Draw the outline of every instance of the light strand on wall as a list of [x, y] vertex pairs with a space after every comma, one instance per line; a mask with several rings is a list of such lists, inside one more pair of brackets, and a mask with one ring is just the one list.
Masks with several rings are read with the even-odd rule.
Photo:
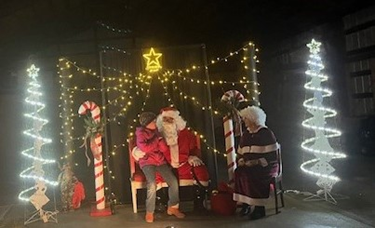
[[103, 52], [106, 53], [106, 51], [114, 51], [119, 52], [126, 55], [130, 55], [132, 54], [122, 49], [110, 46], [102, 46], [100, 47]]
[[226, 62], [231, 58], [238, 55], [246, 48], [250, 46], [255, 45], [251, 42], [249, 42], [242, 47], [238, 49], [235, 51], [231, 52], [225, 56], [223, 57], [217, 57], [211, 60], [210, 60], [208, 64], [204, 66], [205, 65], [194, 65], [194, 64], [187, 68], [183, 69], [177, 69], [179, 70], [186, 73], [190, 73], [190, 72], [203, 69], [207, 69], [212, 65], [222, 62]]
[[[231, 58], [238, 55], [249, 46], [253, 46], [255, 45], [251, 42], [249, 42], [242, 47], [236, 50], [237, 51], [230, 52], [226, 55], [223, 57], [217, 57], [211, 60], [206, 66], [202, 65], [193, 64], [189, 67], [184, 69], [175, 69], [175, 71], [183, 72], [185, 73], [189, 73], [193, 71], [204, 69], [208, 69], [210, 66], [224, 61], [225, 62], [226, 62]], [[112, 47], [108, 47], [104, 46], [105, 49], [107, 49], [119, 52], [129, 54], [126, 51], [118, 48]]]
[[[242, 80], [247, 80], [250, 74], [253, 80], [254, 79], [258, 77], [253, 78], [254, 73], [255, 75], [260, 73], [260, 71], [256, 69], [256, 64], [259, 63], [258, 56], [255, 54], [260, 51], [258, 50], [260, 49], [256, 48], [254, 43], [248, 43], [251, 44], [243, 49], [245, 52], [241, 62], [246, 73], [246, 76], [242, 76]], [[244, 84], [243, 86], [246, 92], [247, 96], [245, 96], [245, 101], [249, 101], [250, 100], [246, 97], [250, 97], [250, 98], [253, 103], [254, 104], [258, 106], [260, 105], [259, 99], [260, 91], [258, 91], [258, 87], [261, 85], [256, 81], [251, 81], [251, 83]], [[252, 51], [248, 49], [250, 48], [255, 51], [253, 55], [252, 56]], [[253, 60], [249, 60], [248, 58], [253, 58]]]
[[[187, 94], [181, 90], [179, 88], [176, 84], [172, 82], [172, 89], [178, 93], [182, 99], [191, 101], [191, 103], [192, 103], [196, 106], [203, 111], [209, 111], [214, 108], [210, 106], [206, 106], [201, 103], [196, 97], [192, 96], [191, 96]], [[222, 116], [222, 114], [217, 110], [213, 110], [213, 114], [220, 116]]]
[[[93, 76], [97, 78], [100, 78], [100, 75], [95, 72], [94, 70], [90, 69], [86, 69], [79, 67], [76, 63], [69, 60], [65, 58], [61, 58], [60, 57], [59, 62], [65, 61], [65, 66], [63, 66], [60, 64], [59, 63], [60, 71], [65, 70], [65, 68], [69, 69], [72, 66], [74, 66], [77, 71], [87, 75]], [[70, 77], [69, 78], [73, 77], [73, 73], [66, 77]]]
[[119, 29], [112, 26], [106, 24], [101, 21], [98, 21], [97, 24], [104, 28], [105, 28], [110, 31], [113, 32], [127, 34], [131, 33], [131, 30], [129, 29]]
[[102, 68], [106, 70], [115, 72], [122, 76], [128, 77], [130, 78], [134, 78], [134, 76], [121, 70], [119, 70], [115, 68], [104, 65], [102, 65]]
[[70, 158], [68, 156], [75, 152], [74, 142], [78, 139], [73, 137], [74, 131], [74, 120], [73, 116], [69, 116], [69, 113], [76, 113], [73, 110], [74, 103], [73, 94], [66, 90], [68, 82], [73, 76], [70, 72], [70, 65], [67, 59], [61, 57], [57, 66], [58, 69], [60, 89], [61, 93], [60, 98], [60, 104], [59, 106], [61, 110], [59, 116], [62, 122], [60, 134], [60, 141], [63, 145], [64, 155], [60, 157], [61, 160]]
[[213, 86], [215, 85], [219, 85], [230, 84], [234, 86], [235, 85], [242, 84], [246, 84], [255, 83], [252, 81], [250, 81], [245, 78], [244, 78], [237, 82], [224, 80], [210, 80], [209, 82], [206, 80], [199, 79], [193, 78], [187, 76], [183, 76], [184, 73], [181, 71], [177, 71], [177, 73], [173, 71], [169, 74], [172, 76], [178, 77], [180, 78], [184, 81], [193, 83], [198, 84], [202, 84], [207, 85], [208, 83]]
[[[220, 155], [223, 155], [224, 157], [228, 156], [224, 153], [220, 153], [220, 151], [208, 144], [206, 137], [202, 134], [190, 127], [189, 127], [194, 133], [194, 134], [199, 136], [200, 137], [202, 142], [206, 145], [206, 149]], [[165, 91], [164, 95], [168, 97], [168, 101], [170, 101], [171, 107], [177, 107], [173, 101], [172, 97], [170, 95], [166, 87], [166, 86], [162, 85]]]
[[[123, 94], [114, 99], [107, 102], [107, 104], [102, 107], [104, 109], [111, 105], [117, 106], [119, 100], [132, 100], [132, 97], [130, 96], [126, 99], [124, 95], [128, 94], [128, 90], [123, 89], [122, 83], [114, 87], [108, 87], [101, 90], [81, 89], [76, 86], [72, 89], [66, 86], [68, 84], [66, 80], [70, 80], [74, 76], [67, 71], [68, 75], [61, 73], [66, 71], [64, 70], [69, 70], [70, 66], [66, 68], [67, 64], [65, 61], [70, 61], [66, 59], [60, 59], [60, 72], [59, 70], [60, 78], [60, 85], [62, 92], [60, 98], [62, 101], [60, 107], [62, 107], [62, 111], [59, 116], [63, 119], [62, 132], [61, 130], [60, 134], [64, 139], [59, 140], [66, 148], [66, 154], [60, 158], [63, 159], [67, 159], [76, 152], [74, 148], [73, 142], [78, 140], [82, 140], [82, 137], [74, 137], [74, 126], [73, 124], [74, 118], [78, 117], [78, 114], [72, 110], [74, 93], [78, 90], [84, 92], [114, 91], [123, 93]], [[120, 78], [116, 81], [128, 83], [127, 84], [133, 84], [132, 81], [126, 78]], [[103, 78], [103, 82], [111, 82], [116, 80], [111, 77]], [[121, 110], [114, 118], [115, 119], [124, 112], [124, 105], [122, 105]], [[133, 87], [130, 85], [129, 88]], [[70, 115], [67, 113], [71, 113]], [[108, 122], [112, 122], [111, 120]]]
[[135, 125], [137, 124], [139, 116], [139, 114], [143, 112], [145, 109], [147, 102], [150, 97], [150, 93], [152, 81], [153, 78], [151, 78], [151, 82], [148, 84], [147, 85], [145, 96], [144, 100], [143, 98], [142, 106], [138, 115], [134, 118], [133, 119], [132, 123], [128, 123], [127, 127], [128, 137], [129, 138], [135, 137], [134, 136]]

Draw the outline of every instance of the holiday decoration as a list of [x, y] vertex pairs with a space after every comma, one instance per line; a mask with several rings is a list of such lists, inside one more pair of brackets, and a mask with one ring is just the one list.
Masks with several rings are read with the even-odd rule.
[[[86, 149], [87, 164], [90, 165], [90, 160], [87, 154], [87, 149], [86, 142], [88, 138], [90, 141], [90, 146], [92, 153], [94, 157], [95, 185], [96, 189], [96, 208], [99, 212], [99, 210], [105, 211], [104, 181], [103, 174], [102, 146], [102, 129], [100, 117], [100, 109], [94, 102], [90, 101], [86, 101], [79, 106], [78, 115], [85, 115], [89, 109], [92, 120], [85, 120], [86, 124], [86, 134], [84, 138], [85, 142], [84, 145]], [[99, 215], [96, 211], [91, 213], [94, 216], [102, 216], [111, 214], [103, 213], [99, 213]]]
[[156, 53], [153, 48], [151, 48], [149, 53], [147, 54], [143, 54], [143, 56], [146, 60], [146, 70], [149, 72], [156, 72], [163, 68], [162, 67], [160, 61], [162, 60], [158, 59], [163, 55], [160, 53]]
[[58, 177], [58, 181], [60, 185], [61, 196], [62, 210], [65, 212], [73, 209], [72, 202], [72, 200], [74, 192], [74, 185], [73, 178], [74, 174], [71, 167], [68, 162], [61, 167], [59, 167], [61, 171], [61, 172]]
[[312, 39], [311, 43], [307, 44], [310, 50], [310, 58], [308, 62], [309, 68], [306, 72], [306, 75], [310, 78], [304, 86], [306, 90], [314, 95], [303, 102], [303, 105], [312, 116], [302, 122], [302, 124], [306, 129], [314, 131], [313, 135], [307, 138], [302, 142], [301, 147], [306, 151], [314, 155], [316, 157], [307, 161], [306, 161], [300, 166], [303, 171], [318, 178], [317, 185], [321, 188], [317, 192], [317, 196], [322, 197], [327, 201], [337, 203], [330, 193], [334, 184], [340, 180], [339, 177], [332, 174], [335, 170], [330, 163], [332, 159], [345, 158], [345, 154], [336, 151], [331, 147], [329, 139], [340, 136], [342, 134], [339, 130], [327, 126], [326, 119], [337, 116], [337, 112], [333, 109], [326, 106], [326, 98], [332, 96], [332, 91], [327, 88], [322, 86], [323, 82], [327, 81], [328, 77], [320, 72], [324, 67], [320, 55], [319, 57], [321, 43]]
[[[118, 161], [117, 152], [128, 145], [124, 142], [129, 138], [133, 137], [134, 131], [138, 122], [137, 114], [155, 104], [150, 92], [155, 84], [161, 83], [164, 90], [162, 94], [169, 105], [177, 107], [184, 103], [196, 109], [202, 110], [202, 114], [212, 115], [223, 117], [223, 113], [218, 110], [210, 103], [191, 93], [190, 87], [196, 89], [198, 85], [208, 90], [212, 87], [233, 86], [244, 87], [246, 98], [253, 88], [248, 86], [253, 83], [259, 86], [257, 82], [250, 80], [246, 75], [237, 81], [217, 80], [201, 77], [204, 72], [214, 65], [225, 64], [230, 61], [237, 61], [240, 54], [250, 47], [254, 46], [251, 41], [221, 57], [215, 57], [206, 63], [201, 58], [197, 58], [197, 62], [192, 58], [186, 59], [186, 62], [181, 62], [181, 68], [170, 69], [161, 63], [170, 64], [170, 55], [167, 61], [163, 61], [164, 53], [160, 53], [156, 48], [144, 49], [140, 55], [136, 57], [137, 50], [123, 50], [117, 47], [101, 46], [102, 61], [100, 63], [101, 73], [64, 58], [59, 59], [59, 71], [61, 90], [61, 116], [63, 123], [60, 134], [63, 136], [61, 141], [65, 147], [65, 154], [59, 159], [71, 161], [72, 157], [76, 152], [74, 142], [83, 138], [77, 134], [75, 127], [78, 115], [72, 111], [78, 96], [92, 97], [102, 93], [112, 94], [104, 101], [100, 109], [109, 111], [104, 123], [111, 125], [116, 124], [124, 130], [123, 138], [117, 143], [112, 140], [113, 144], [108, 147], [109, 151], [103, 159], [107, 161], [111, 159]], [[200, 137], [205, 149], [212, 154], [227, 157], [226, 153], [217, 149], [214, 140], [203, 134], [202, 129], [194, 129], [190, 126], [194, 133]], [[121, 66], [114, 64], [109, 56], [118, 54], [118, 58], [133, 58], [137, 62], [144, 59], [143, 69], [127, 65]], [[258, 72], [244, 57], [243, 61], [245, 69]], [[116, 172], [110, 171], [111, 167], [107, 166], [108, 172], [111, 180], [116, 180]], [[77, 84], [81, 79], [87, 80], [86, 84]], [[102, 25], [113, 31], [118, 30]], [[258, 62], [257, 58], [253, 55], [254, 61]], [[171, 61], [178, 63], [178, 59]], [[257, 89], [255, 93], [260, 94]], [[76, 162], [75, 166], [80, 166]]]
[[[223, 118], [224, 131], [225, 139], [225, 143], [227, 158], [227, 165], [229, 180], [230, 184], [233, 180], [234, 176], [234, 171], [236, 168], [236, 160], [235, 143], [234, 136], [238, 136], [241, 135], [241, 123], [239, 114], [237, 109], [239, 105], [239, 103], [245, 101], [244, 97], [239, 91], [235, 90], [230, 90], [225, 92], [221, 99], [221, 101], [226, 109], [225, 114], [226, 114]], [[233, 120], [236, 124], [235, 131], [233, 128]]]
[[41, 100], [42, 95], [41, 90], [41, 86], [38, 82], [38, 75], [39, 69], [32, 65], [27, 71], [30, 78], [29, 87], [27, 90], [28, 94], [27, 98], [25, 99], [30, 111], [24, 115], [30, 122], [31, 127], [23, 132], [30, 141], [31, 147], [22, 151], [22, 155], [31, 160], [31, 165], [20, 173], [20, 177], [26, 180], [30, 179], [34, 181], [34, 185], [20, 192], [18, 199], [25, 201], [30, 201], [37, 211], [29, 218], [24, 222], [26, 224], [40, 220], [44, 222], [52, 221], [57, 222], [56, 215], [57, 211], [53, 212], [44, 210], [43, 208], [50, 200], [46, 195], [47, 185], [57, 186], [58, 182], [46, 178], [45, 172], [42, 166], [55, 163], [55, 159], [44, 159], [45, 151], [43, 146], [52, 142], [52, 140], [43, 136], [42, 129], [48, 122], [48, 120], [42, 117], [42, 111], [45, 107], [45, 104]]

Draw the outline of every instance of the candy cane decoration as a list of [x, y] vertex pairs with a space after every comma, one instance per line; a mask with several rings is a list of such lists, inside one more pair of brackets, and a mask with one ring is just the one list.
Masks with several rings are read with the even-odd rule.
[[[103, 171], [102, 148], [102, 135], [98, 133], [97, 133], [95, 137], [95, 144], [97, 148], [98, 152], [98, 156], [94, 156], [94, 165], [95, 177], [96, 197], [96, 207], [99, 211], [105, 208], [104, 185]], [[94, 102], [90, 101], [86, 101], [79, 107], [78, 114], [81, 115], [86, 115], [88, 109], [91, 113], [91, 116], [97, 124], [98, 123], [100, 122], [100, 109]]]
[[[234, 175], [234, 171], [236, 168], [236, 159], [235, 142], [234, 138], [233, 121], [230, 117], [226, 115], [223, 118], [224, 131], [227, 162], [227, 166], [229, 179], [229, 183], [233, 182]], [[235, 90], [230, 90], [226, 92], [225, 92], [221, 99], [222, 102], [233, 105], [233, 101], [241, 102], [246, 101], [244, 97], [239, 91]]]

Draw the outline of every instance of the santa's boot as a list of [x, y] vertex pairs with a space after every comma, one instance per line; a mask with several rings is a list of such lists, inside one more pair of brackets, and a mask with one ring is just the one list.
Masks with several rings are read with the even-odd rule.
[[194, 206], [194, 210], [201, 211], [207, 210], [206, 209], [204, 203], [205, 203], [206, 195], [207, 194], [206, 189], [196, 186], [194, 187], [196, 188], [195, 191]]
[[167, 188], [161, 188], [161, 189], [157, 191], [156, 202], [156, 206], [155, 210], [158, 212], [162, 213], [166, 211], [168, 199], [167, 194]]

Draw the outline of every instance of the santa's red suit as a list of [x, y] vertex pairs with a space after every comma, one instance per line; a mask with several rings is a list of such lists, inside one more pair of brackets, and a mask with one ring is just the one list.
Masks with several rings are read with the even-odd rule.
[[[186, 127], [186, 122], [180, 115], [179, 111], [171, 107], [168, 107], [161, 110], [160, 114], [157, 118], [157, 123], [158, 129], [165, 139], [167, 147], [163, 148], [159, 148], [163, 153], [168, 163], [177, 170], [180, 185], [189, 185], [194, 184], [208, 186], [209, 176], [207, 168], [202, 161], [200, 157], [201, 156], [200, 149], [197, 145], [197, 137], [190, 131]], [[198, 179], [199, 183], [196, 183]]]
[[194, 174], [199, 181], [203, 186], [208, 186], [209, 176], [207, 168], [204, 164], [200, 164], [195, 166], [192, 160], [196, 159], [200, 159], [200, 150], [197, 146], [197, 139], [195, 135], [186, 128], [178, 132], [178, 156], [171, 156], [171, 151], [170, 146], [167, 150], [163, 151], [165, 157], [169, 164], [172, 164], [172, 167], [177, 168], [178, 176], [181, 183], [185, 182], [183, 181], [190, 182], [193, 180], [194, 184], [195, 182]]

